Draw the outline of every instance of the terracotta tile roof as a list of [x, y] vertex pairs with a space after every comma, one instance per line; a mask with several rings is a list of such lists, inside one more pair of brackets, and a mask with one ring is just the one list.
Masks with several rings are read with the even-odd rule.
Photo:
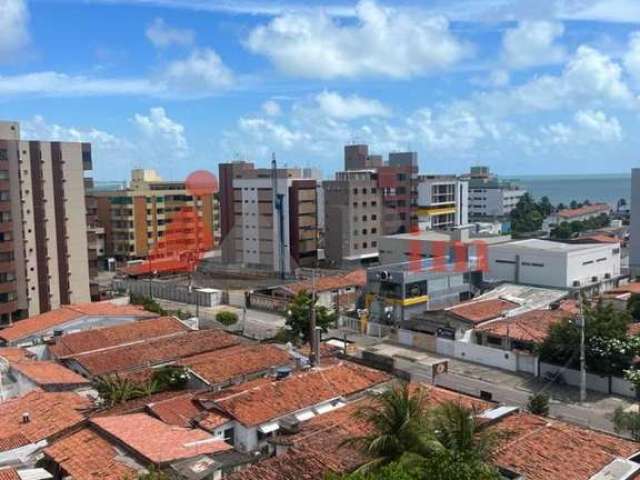
[[35, 355], [25, 349], [17, 347], [0, 347], [0, 357], [6, 360], [10, 363], [17, 361], [35, 358]]
[[[328, 471], [339, 474], [352, 471], [369, 460], [356, 446], [343, 444], [346, 439], [366, 435], [370, 430], [369, 425], [354, 414], [362, 407], [371, 404], [375, 401], [370, 397], [365, 397], [327, 414], [317, 416], [301, 425], [300, 432], [289, 437], [280, 437], [284, 444], [290, 445], [285, 455], [270, 458], [229, 476], [229, 480], [324, 480]], [[426, 406], [436, 405], [446, 401], [458, 401], [471, 408], [482, 410], [491, 405], [486, 402], [436, 387], [419, 386], [427, 390]]]
[[88, 384], [88, 380], [74, 372], [55, 362], [51, 361], [33, 361], [28, 360], [11, 363], [11, 369], [16, 370], [36, 384], [44, 388], [48, 386], [60, 386], [64, 385], [75, 386], [80, 386]]
[[212, 454], [233, 448], [223, 441], [219, 440], [202, 430], [182, 428], [166, 424], [144, 413], [137, 413], [128, 415], [93, 418], [91, 422], [101, 430], [107, 433], [148, 461], [156, 465], [163, 464], [176, 460], [190, 458], [204, 454]]
[[476, 327], [475, 330], [502, 337], [508, 337], [513, 340], [528, 342], [540, 343], [546, 339], [550, 327], [564, 318], [569, 318], [573, 314], [561, 309], [554, 310], [534, 310], [508, 318], [491, 321]]
[[608, 294], [631, 293], [640, 294], [640, 282], [631, 282], [625, 285], [621, 285], [604, 293]]
[[0, 339], [9, 342], [19, 340], [26, 337], [50, 330], [73, 320], [87, 316], [112, 316], [135, 317], [154, 317], [158, 315], [146, 311], [139, 306], [131, 305], [118, 305], [114, 304], [109, 301], [71, 305], [66, 305], [58, 309], [15, 322], [12, 326], [0, 330]]
[[217, 350], [239, 344], [240, 338], [219, 330], [182, 332], [154, 339], [137, 341], [126, 345], [69, 356], [67, 360], [71, 359], [78, 363], [92, 375], [101, 375], [112, 372], [122, 372], [172, 361], [209, 351]]
[[271, 368], [286, 365], [292, 360], [287, 352], [273, 345], [262, 344], [240, 345], [213, 352], [209, 352], [184, 359], [178, 363], [189, 368], [197, 375], [205, 380], [211, 385], [216, 385], [240, 377], [269, 370]]
[[215, 412], [207, 412], [200, 404], [197, 400], [197, 393], [192, 392], [169, 399], [151, 403], [147, 405], [148, 412], [159, 419], [168, 424], [183, 427], [191, 427], [195, 424], [206, 430], [211, 431], [232, 420], [230, 418], [222, 414]]
[[[316, 278], [315, 285], [317, 292], [329, 291], [353, 287], [363, 287], [366, 283], [366, 270], [360, 269], [346, 274], [321, 277]], [[282, 286], [281, 288], [288, 291], [294, 295], [303, 290], [312, 291], [312, 280], [306, 280]]]
[[502, 420], [494, 427], [502, 436], [501, 445], [495, 455], [495, 464], [516, 472], [529, 480], [582, 480], [589, 479], [617, 457], [628, 457], [640, 450], [640, 446], [634, 442], [559, 421], [524, 413], [517, 413]]
[[4, 468], [0, 469], [0, 480], [21, 480], [21, 478], [18, 474], [16, 470], [13, 468]]
[[622, 241], [618, 238], [602, 234], [595, 234], [593, 235], [581, 236], [575, 239], [577, 241], [588, 241], [594, 243], [619, 243]]
[[556, 213], [557, 216], [564, 219], [569, 219], [578, 217], [589, 214], [592, 214], [600, 212], [605, 213], [610, 211], [611, 209], [609, 205], [605, 203], [598, 203], [589, 205], [574, 209], [567, 209], [561, 210]]
[[125, 478], [135, 478], [137, 474], [136, 470], [126, 465], [117, 459], [120, 454], [111, 444], [89, 428], [84, 428], [58, 441], [44, 450], [45, 454], [57, 464], [70, 476], [75, 480], [121, 480]]
[[154, 319], [141, 320], [109, 327], [100, 328], [67, 334], [56, 338], [57, 342], [49, 347], [50, 351], [57, 357], [86, 352], [115, 346], [136, 341], [189, 330], [187, 326], [174, 317], [162, 317]]
[[[90, 404], [89, 400], [74, 393], [68, 392], [46, 392], [38, 391], [33, 391], [22, 397], [8, 400], [0, 404], [0, 439], [7, 439], [22, 434], [30, 443], [49, 438], [66, 430], [82, 422], [85, 417], [81, 412], [89, 408]], [[22, 417], [24, 413], [29, 413], [30, 419], [29, 423], [23, 423]]]
[[518, 304], [498, 298], [494, 299], [475, 301], [469, 301], [448, 309], [449, 312], [460, 318], [476, 324], [496, 318], [501, 316], [508, 311], [518, 307]]
[[215, 401], [216, 409], [234, 418], [244, 425], [253, 426], [341, 396], [348, 396], [367, 389], [377, 384], [387, 381], [390, 377], [382, 372], [350, 363], [344, 362], [339, 364], [302, 373], [295, 374], [282, 380], [252, 385], [237, 393], [226, 394], [224, 390]]
[[185, 395], [185, 390], [179, 391], [168, 391], [156, 393], [148, 396], [132, 399], [109, 408], [105, 408], [92, 412], [92, 417], [110, 416], [134, 413], [139, 413], [144, 411], [149, 403], [157, 402], [179, 396]]

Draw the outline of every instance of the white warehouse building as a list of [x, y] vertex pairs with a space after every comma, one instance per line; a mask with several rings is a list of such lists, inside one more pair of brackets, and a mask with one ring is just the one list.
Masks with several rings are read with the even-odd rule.
[[491, 281], [502, 281], [546, 287], [588, 291], [606, 290], [617, 285], [621, 277], [620, 244], [571, 244], [535, 239], [528, 239], [494, 245], [488, 247], [488, 271], [485, 275], [485, 279]]

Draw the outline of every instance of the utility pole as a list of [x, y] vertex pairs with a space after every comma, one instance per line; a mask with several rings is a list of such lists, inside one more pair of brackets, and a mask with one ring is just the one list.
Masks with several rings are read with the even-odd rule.
[[587, 394], [586, 388], [587, 378], [585, 345], [585, 318], [583, 312], [583, 307], [582, 296], [580, 296], [578, 308], [578, 317], [580, 324], [580, 372], [580, 403], [585, 403]]
[[315, 275], [316, 277], [315, 266], [312, 270], [312, 292], [310, 316], [310, 354], [310, 362], [312, 366], [315, 366], [317, 363], [316, 340], [316, 310], [315, 306], [316, 300], [316, 282]]

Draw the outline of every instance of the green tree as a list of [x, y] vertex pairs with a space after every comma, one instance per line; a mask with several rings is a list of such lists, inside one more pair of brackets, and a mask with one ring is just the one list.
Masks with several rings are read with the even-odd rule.
[[570, 203], [570, 209], [575, 209], [579, 208], [579, 205], [577, 201], [573, 200]]
[[153, 369], [151, 383], [155, 385], [156, 391], [175, 390], [180, 390], [185, 388], [189, 379], [189, 375], [184, 367], [176, 365], [168, 365], [154, 370]]
[[570, 239], [573, 235], [573, 231], [570, 226], [568, 222], [563, 222], [551, 230], [550, 234], [552, 238], [559, 239]]
[[423, 390], [417, 389], [412, 392], [408, 383], [379, 393], [372, 404], [364, 407], [357, 412], [357, 417], [364, 420], [372, 426], [371, 433], [364, 436], [351, 439], [344, 443], [358, 446], [373, 459], [361, 467], [358, 471], [365, 472], [400, 459], [406, 455], [427, 455], [432, 451], [430, 446], [427, 431], [428, 422], [426, 414], [426, 395]]
[[626, 432], [636, 441], [640, 441], [640, 413], [633, 411], [625, 411], [621, 405], [614, 411], [613, 420], [615, 432], [620, 434]]
[[102, 401], [106, 406], [110, 407], [134, 398], [142, 396], [143, 392], [139, 385], [130, 379], [122, 377], [118, 373], [97, 377], [93, 382], [94, 387], [98, 393]]
[[617, 203], [616, 209], [618, 212], [624, 208], [627, 204], [627, 202], [625, 198], [620, 198]]
[[512, 210], [510, 215], [512, 232], [517, 233], [533, 232], [541, 229], [544, 216], [539, 206], [527, 192], [520, 199], [516, 207]]
[[[313, 303], [311, 294], [302, 289], [291, 301], [288, 306], [287, 317], [285, 322], [289, 329], [293, 339], [299, 339], [304, 343], [308, 343], [310, 339], [310, 331], [311, 311]], [[317, 306], [317, 297], [315, 304], [316, 318], [316, 326], [321, 328], [322, 332], [326, 333], [331, 325], [335, 324], [336, 318], [336, 314], [328, 309], [324, 306]]]
[[546, 416], [549, 412], [549, 397], [547, 394], [539, 393], [529, 397], [527, 408], [530, 412], [536, 415], [541, 415]]
[[238, 320], [238, 316], [235, 312], [227, 311], [221, 311], [216, 314], [216, 320], [220, 323], [225, 326], [230, 326], [236, 324]]
[[548, 216], [552, 213], [553, 209], [553, 206], [547, 196], [543, 196], [538, 203], [538, 209], [540, 212], [544, 217]]
[[631, 317], [635, 320], [640, 320], [640, 294], [632, 293], [627, 302], [626, 307]]

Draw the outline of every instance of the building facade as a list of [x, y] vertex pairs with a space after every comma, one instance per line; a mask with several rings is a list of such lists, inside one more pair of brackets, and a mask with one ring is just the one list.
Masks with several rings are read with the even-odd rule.
[[454, 176], [436, 175], [425, 175], [419, 177], [417, 189], [417, 213], [420, 230], [443, 229], [468, 225], [468, 182]]
[[492, 217], [507, 217], [517, 205], [521, 197], [526, 194], [526, 190], [519, 185], [513, 182], [503, 181], [491, 174], [488, 167], [472, 167], [468, 176], [469, 180], [469, 216], [473, 218]]
[[560, 288], [583, 291], [605, 291], [617, 285], [621, 275], [620, 244], [571, 244], [535, 239], [529, 239], [488, 246], [488, 273], [485, 278], [491, 281], [504, 281], [545, 287]]
[[252, 163], [237, 162], [220, 165], [220, 212], [223, 260], [227, 263], [240, 264], [263, 270], [287, 274], [299, 267], [316, 265], [318, 251], [318, 186], [316, 180], [305, 178], [301, 170], [294, 168], [278, 169], [273, 163], [272, 168], [255, 168]]
[[67, 142], [27, 141], [21, 139], [19, 123], [0, 121], [0, 323], [7, 323], [28, 315], [35, 315], [57, 308], [63, 304], [88, 302], [91, 296], [90, 282], [89, 227], [93, 219], [87, 203], [85, 172], [92, 169], [91, 148], [89, 143]]
[[104, 228], [105, 254], [123, 260], [128, 260], [146, 258], [154, 247], [159, 245], [163, 242], [173, 220], [185, 209], [196, 212], [198, 218], [202, 220], [203, 228], [214, 237], [218, 227], [218, 208], [216, 195], [212, 193], [194, 196], [187, 188], [185, 182], [177, 181], [163, 181], [154, 170], [135, 169], [131, 173], [131, 178], [128, 188], [121, 190], [111, 190], [93, 191], [97, 201], [97, 214], [99, 222]]
[[634, 278], [640, 275], [640, 168], [634, 168], [632, 171], [631, 185], [630, 226], [630, 238], [629, 267]]

